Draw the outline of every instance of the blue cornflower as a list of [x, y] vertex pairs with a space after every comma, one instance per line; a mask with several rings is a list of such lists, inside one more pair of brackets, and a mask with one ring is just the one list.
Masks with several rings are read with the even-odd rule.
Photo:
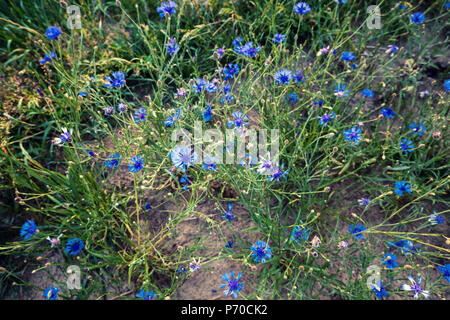
[[47, 28], [46, 33], [46, 37], [51, 40], [55, 40], [56, 39], [60, 36], [61, 32], [61, 29], [59, 27], [55, 26], [51, 26]]
[[224, 212], [224, 213], [221, 217], [225, 219], [229, 219], [227, 220], [231, 221], [235, 219], [232, 210], [231, 212], [232, 206], [232, 205], [230, 202], [228, 205], [228, 210]]
[[299, 226], [296, 226], [293, 230], [291, 234], [291, 240], [294, 241], [298, 242], [302, 239], [306, 241], [308, 239], [309, 235], [309, 231], [306, 229]]
[[404, 192], [411, 193], [412, 193], [411, 185], [404, 181], [397, 181], [395, 185], [395, 190], [394, 190], [397, 195], [402, 196]]
[[304, 77], [301, 70], [297, 70], [295, 74], [292, 75], [292, 79], [297, 82], [297, 85], [301, 85], [301, 83], [306, 79], [305, 75]]
[[360, 128], [356, 126], [355, 126], [350, 129], [342, 131], [344, 135], [346, 140], [349, 141], [350, 146], [354, 146], [359, 144], [362, 138], [361, 136], [361, 132], [362, 132]]
[[234, 125], [234, 129], [239, 129], [241, 130], [248, 126], [248, 117], [241, 112], [240, 111], [236, 111], [232, 113], [232, 115], [234, 119], [232, 120], [228, 120], [228, 128], [230, 128]]
[[240, 70], [239, 65], [230, 63], [231, 64], [229, 64], [223, 68], [223, 70], [224, 80], [227, 81], [234, 78], [234, 76], [237, 76]]
[[179, 46], [176, 42], [175, 38], [169, 38], [169, 42], [166, 46], [168, 53], [172, 55], [176, 53], [176, 52], [179, 48]]
[[323, 116], [319, 116], [317, 117], [319, 120], [320, 125], [324, 126], [325, 127], [327, 126], [328, 122], [335, 118], [335, 116], [334, 112], [332, 112], [329, 114], [325, 113]]
[[164, 123], [166, 127], [172, 127], [176, 121], [177, 120], [179, 119], [181, 112], [181, 111], [179, 108], [176, 113], [170, 116], [169, 117]]
[[391, 247], [393, 247], [401, 250], [403, 254], [408, 255], [410, 254], [418, 251], [419, 247], [415, 247], [412, 242], [413, 241], [407, 240], [400, 240], [396, 242], [388, 242], [388, 246]]
[[255, 48], [253, 46], [253, 42], [249, 42], [242, 46], [241, 43], [243, 38], [239, 37], [233, 41], [234, 50], [236, 53], [241, 54], [245, 56], [249, 56], [253, 58], [257, 55], [256, 54], [260, 52], [261, 48], [260, 46], [259, 46]]
[[72, 255], [74, 256], [78, 254], [83, 250], [84, 246], [84, 242], [81, 240], [77, 238], [71, 238], [67, 243], [65, 248], [67, 254]]
[[212, 93], [216, 91], [217, 91], [218, 87], [217, 86], [217, 82], [214, 80], [207, 82], [206, 87], [205, 85], [204, 90], [208, 92], [208, 93]]
[[444, 83], [445, 90], [446, 92], [450, 92], [450, 79], [447, 79]]
[[273, 41], [278, 44], [282, 43], [286, 38], [286, 36], [285, 35], [276, 33], [272, 39], [272, 41]]
[[348, 231], [352, 234], [355, 239], [361, 239], [359, 240], [365, 239], [365, 238], [362, 233], [362, 232], [366, 230], [366, 227], [358, 224], [354, 225], [353, 224], [349, 226]]
[[130, 172], [133, 173], [138, 172], [144, 168], [143, 165], [143, 157], [141, 156], [135, 156], [130, 159], [130, 162], [128, 166]]
[[388, 269], [392, 269], [398, 267], [398, 263], [396, 263], [397, 258], [395, 255], [391, 254], [385, 254], [383, 259], [382, 257], [381, 260], [383, 262], [382, 265], [385, 265]]
[[346, 51], [342, 53], [341, 58], [342, 61], [353, 61], [356, 57], [352, 54], [354, 53]]
[[414, 24], [418, 24], [422, 23], [425, 19], [425, 15], [421, 12], [417, 12], [413, 14], [410, 19]]
[[112, 73], [112, 78], [108, 76], [105, 79], [105, 84], [104, 82], [105, 87], [110, 88], [118, 88], [122, 87], [125, 83], [125, 77], [124, 73], [120, 71], [117, 71]]
[[44, 291], [42, 296], [43, 296], [45, 300], [56, 300], [58, 292], [59, 292], [59, 288], [51, 287], [47, 287]]
[[205, 88], [206, 84], [207, 86], [207, 81], [201, 78], [197, 78], [199, 79], [196, 79], [194, 84], [193, 84], [192, 88], [195, 89], [195, 92], [198, 93], [202, 92]]
[[367, 98], [371, 98], [374, 97], [374, 94], [372, 90], [368, 89], [364, 89], [361, 91], [361, 95], [362, 93], [363, 97]]
[[293, 103], [297, 102], [298, 101], [298, 97], [296, 93], [295, 92], [293, 93], [288, 94], [287, 99], [288, 102]]
[[335, 95], [339, 97], [347, 97], [349, 94], [349, 90], [347, 89], [346, 91], [346, 85], [337, 85], [334, 90], [334, 95]]
[[176, 5], [177, 4], [173, 1], [169, 1], [167, 2], [162, 2], [160, 6], [158, 7], [157, 8], [157, 12], [159, 13], [160, 17], [160, 18], [164, 18], [167, 13], [169, 17], [170, 16], [174, 14], [175, 14], [176, 10], [175, 11]]
[[252, 256], [253, 259], [254, 257], [254, 262], [258, 263], [259, 262], [264, 263], [272, 257], [272, 252], [270, 247], [266, 242], [257, 240], [253, 246], [252, 244], [251, 251], [253, 251]]
[[219, 163], [219, 159], [215, 157], [210, 156], [206, 156], [204, 159], [203, 166], [201, 167], [205, 170], [213, 171], [217, 169], [217, 163]]
[[296, 4], [295, 3], [293, 10], [296, 14], [301, 15], [303, 15], [311, 11], [311, 9], [310, 5], [304, 2], [300, 2]]
[[142, 288], [139, 293], [135, 296], [144, 300], [153, 300], [151, 299], [156, 298], [156, 293], [155, 295], [154, 291], [144, 291]]
[[145, 206], [145, 210], [148, 211], [151, 209], [151, 206], [149, 201], [148, 200]]
[[32, 220], [27, 220], [22, 226], [20, 232], [20, 236], [24, 237], [25, 240], [30, 238], [30, 237], [36, 233], [37, 229], [37, 227], [34, 221]]
[[175, 167], [180, 168], [181, 172], [185, 172], [187, 168], [195, 163], [196, 163], [198, 157], [196, 152], [192, 152], [190, 146], [176, 145], [172, 151], [170, 152], [169, 157], [171, 158], [172, 162]]
[[391, 118], [395, 118], [395, 116], [396, 112], [395, 112], [389, 107], [387, 108], [382, 108], [382, 116], [384, 117]]
[[225, 52], [225, 51], [224, 47], [220, 48], [219, 48], [213, 52], [213, 55], [219, 59], [221, 59], [223, 56]]
[[220, 101], [222, 104], [226, 102], [230, 102], [235, 100], [235, 98], [232, 94], [228, 93], [229, 94], [222, 95], [221, 101]]
[[233, 247], [233, 242], [232, 241], [228, 241], [228, 243], [224, 246], [227, 248], [228, 248], [232, 249]]
[[372, 291], [376, 294], [377, 298], [382, 299], [383, 296], [387, 296], [388, 292], [388, 291], [385, 290], [385, 287], [383, 287], [383, 283], [381, 280], [380, 282], [376, 282], [378, 283], [372, 287]]
[[45, 55], [44, 58], [42, 58], [39, 60], [40, 64], [46, 64], [44, 63], [49, 62], [56, 58], [56, 54], [53, 52], [49, 52], [49, 54]]
[[443, 266], [439, 266], [437, 267], [441, 274], [443, 274], [443, 276], [450, 284], [450, 264], [446, 264]]
[[443, 217], [437, 214], [436, 211], [433, 211], [433, 214], [430, 215], [428, 219], [429, 222], [433, 225], [440, 224], [444, 224], [445, 221]]
[[117, 152], [108, 156], [105, 162], [105, 165], [106, 167], [115, 169], [116, 168], [120, 165], [121, 159], [121, 155]]
[[126, 104], [124, 103], [119, 103], [116, 108], [117, 108], [118, 112], [120, 113], [125, 112], [128, 108]]
[[212, 116], [211, 110], [211, 106], [209, 105], [208, 104], [206, 109], [203, 113], [203, 120], [206, 122], [210, 121], [210, 120]]
[[114, 114], [114, 108], [112, 106], [108, 106], [104, 108], [104, 113], [106, 116], [110, 116]]
[[321, 107], [323, 104], [323, 100], [321, 99], [317, 100], [317, 98], [314, 98], [313, 105], [314, 106], [316, 106]]
[[241, 46], [241, 42], [243, 41], [242, 37], [238, 36], [238, 37], [234, 39], [232, 43], [234, 47], [239, 47]]
[[410, 133], [415, 134], [416, 134], [420, 136], [424, 135], [423, 134], [426, 130], [426, 128], [423, 123], [416, 124], [415, 122], [411, 124], [410, 123], [409, 128], [410, 128], [412, 132]]
[[280, 168], [276, 166], [273, 169], [271, 173], [272, 174], [268, 176], [268, 180], [271, 182], [275, 180], [277, 182], [279, 182], [281, 178], [287, 179], [286, 176], [288, 174], [288, 170], [284, 171], [283, 170], [284, 164], [282, 164]]
[[276, 82], [277, 85], [288, 85], [291, 81], [293, 77], [293, 76], [292, 72], [286, 69], [282, 69], [275, 73], [274, 78]]
[[179, 180], [180, 185], [184, 185], [182, 187], [183, 190], [187, 190], [188, 186], [191, 184], [189, 180], [187, 175], [186, 174], [182, 176], [181, 176]]
[[142, 107], [137, 110], [136, 110], [134, 114], [134, 118], [137, 124], [139, 124], [141, 121], [145, 122], [147, 118], [147, 109]]
[[234, 296], [234, 298], [238, 298], [238, 293], [242, 290], [243, 286], [243, 283], [239, 281], [242, 275], [240, 272], [236, 278], [234, 278], [234, 274], [233, 271], [228, 272], [230, 273], [225, 273], [221, 279], [227, 282], [226, 284], [222, 284], [221, 283], [220, 288], [227, 288], [224, 292], [225, 296]]
[[406, 154], [413, 151], [411, 150], [414, 149], [414, 146], [411, 140], [407, 140], [406, 138], [403, 138], [400, 143], [400, 147]]

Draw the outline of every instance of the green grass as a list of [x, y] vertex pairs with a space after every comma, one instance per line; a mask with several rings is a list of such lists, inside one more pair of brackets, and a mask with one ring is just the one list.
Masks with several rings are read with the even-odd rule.
[[[31, 270], [50, 268], [38, 262], [52, 254], [60, 254], [65, 261], [53, 266], [63, 271], [70, 265], [80, 265], [83, 275], [82, 290], [68, 290], [60, 278], [48, 285], [60, 287], [59, 298], [102, 299], [111, 294], [117, 298], [134, 298], [141, 288], [155, 291], [159, 299], [175, 297], [180, 287], [188, 284], [198, 273], [178, 274], [180, 266], [188, 267], [193, 258], [201, 258], [202, 270], [217, 261], [240, 263], [245, 282], [240, 298], [287, 299], [377, 299], [366, 286], [371, 265], [381, 266], [381, 280], [389, 293], [387, 299], [408, 299], [410, 294], [399, 288], [409, 275], [422, 275], [433, 300], [447, 297], [448, 284], [436, 268], [448, 263], [448, 156], [447, 123], [449, 99], [443, 84], [448, 77], [448, 11], [443, 0], [429, 5], [422, 1], [403, 10], [395, 7], [395, 1], [380, 1], [383, 28], [367, 30], [367, 3], [362, 0], [339, 5], [333, 1], [308, 1], [312, 11], [300, 17], [293, 12], [294, 1], [252, 1], [177, 1], [176, 15], [161, 20], [156, 10], [160, 1], [80, 1], [82, 30], [67, 30], [65, 7], [56, 1], [8, 1], [0, 6], [0, 68], [5, 85], [1, 89], [0, 144], [1, 253], [0, 298], [25, 297], [30, 288], [46, 289], [28, 281]], [[186, 192], [178, 182], [183, 173], [175, 169], [168, 155], [174, 146], [170, 136], [177, 127], [192, 132], [207, 105], [212, 105], [212, 118], [203, 128], [224, 130], [234, 111], [244, 112], [260, 129], [280, 129], [280, 162], [289, 170], [285, 180], [270, 182], [255, 169], [236, 165], [218, 165], [216, 171], [205, 171], [199, 163], [187, 170], [190, 183]], [[241, 72], [229, 82], [235, 101], [221, 103], [221, 95], [196, 93], [191, 87], [196, 78], [223, 78], [218, 70], [229, 63], [238, 63]], [[176, 251], [177, 237], [193, 215], [205, 229], [186, 246]], [[269, 242], [273, 256], [264, 264], [254, 263], [250, 255], [251, 239]], [[302, 84], [275, 85], [274, 75], [279, 69], [301, 70], [305, 78]], [[224, 244], [232, 233], [234, 247], [203, 256], [204, 249], [210, 247], [209, 233], [213, 230], [223, 235]], [[233, 40], [239, 36], [262, 47], [256, 58], [242, 56], [233, 51]], [[118, 90], [104, 87], [104, 78], [115, 71], [125, 72], [126, 85]], [[408, 256], [387, 244], [402, 237], [421, 249]], [[86, 246], [76, 258], [65, 253], [64, 245], [73, 237], [82, 239]], [[363, 131], [360, 144], [350, 147], [342, 132], [358, 124]], [[25, 241], [19, 235], [20, 227], [28, 218], [35, 221], [40, 231]], [[249, 213], [229, 222], [220, 217], [229, 202]], [[64, 126], [73, 130], [73, 141], [60, 147], [52, 143]], [[127, 163], [135, 154], [144, 156], [144, 169], [136, 174], [128, 172]], [[293, 227], [301, 225], [309, 230], [309, 240], [296, 243], [290, 239]], [[384, 253], [395, 253], [400, 267], [389, 270], [380, 264]], [[347, 229], [350, 224], [364, 224], [366, 240], [354, 239]], [[115, 151], [123, 158], [119, 169], [105, 168], [104, 160]], [[395, 182], [404, 180], [412, 186], [412, 193], [399, 197], [394, 192]], [[128, 111], [105, 117], [104, 107], [127, 103]], [[45, 30], [55, 24], [64, 31], [57, 41], [45, 38]], [[422, 122], [427, 128], [423, 136], [411, 135], [409, 124]], [[136, 123], [132, 115], [140, 106], [147, 110], [147, 121]], [[411, 24], [410, 15], [419, 10], [427, 16], [424, 24]], [[320, 125], [317, 117], [332, 111], [337, 115], [326, 127]], [[445, 224], [434, 226], [427, 220], [434, 210], [445, 219]], [[416, 146], [410, 154], [403, 153], [399, 144], [404, 137]], [[343, 98], [333, 95], [336, 84], [345, 84], [350, 94]], [[182, 116], [171, 128], [163, 122], [180, 108]], [[180, 49], [172, 56], [165, 47], [173, 36]], [[196, 209], [206, 201], [219, 210], [207, 214]], [[63, 234], [60, 245], [52, 249], [46, 238]], [[52, 50], [57, 57], [40, 67], [39, 59]], [[396, 119], [381, 118], [381, 109], [391, 106]], [[357, 58], [352, 62], [339, 60], [343, 51], [351, 51]], [[287, 35], [281, 46], [271, 40], [275, 32]], [[392, 57], [385, 52], [391, 43], [401, 48]], [[374, 98], [362, 98], [361, 89], [373, 89]], [[212, 52], [225, 46], [224, 58], [216, 59]], [[337, 53], [315, 56], [326, 45]], [[289, 93], [296, 93], [299, 99], [295, 104], [286, 101]], [[187, 89], [186, 97], [175, 98], [178, 87]], [[366, 208], [357, 204], [363, 196], [372, 200]], [[315, 235], [322, 241], [317, 248], [310, 243]], [[348, 240], [349, 248], [338, 248], [340, 242]], [[149, 199], [152, 209], [148, 214], [144, 206]], [[136, 290], [120, 290], [124, 283]], [[313, 105], [315, 99], [324, 101], [322, 106]], [[88, 97], [77, 96], [80, 91], [88, 92]], [[240, 227], [245, 220], [251, 227]], [[216, 289], [223, 282], [218, 276]], [[430, 94], [419, 97], [425, 89]]]

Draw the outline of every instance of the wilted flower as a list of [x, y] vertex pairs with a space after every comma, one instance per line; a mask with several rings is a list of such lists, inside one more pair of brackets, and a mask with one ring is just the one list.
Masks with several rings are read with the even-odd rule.
[[411, 274], [408, 278], [410, 282], [410, 284], [402, 284], [402, 290], [406, 291], [410, 291], [414, 294], [411, 296], [417, 299], [418, 299], [420, 295], [422, 295], [426, 298], [430, 297], [429, 296], [429, 291], [427, 290], [423, 290], [421, 286], [422, 277], [420, 276], [418, 277], [418, 281], [416, 282], [412, 276]]

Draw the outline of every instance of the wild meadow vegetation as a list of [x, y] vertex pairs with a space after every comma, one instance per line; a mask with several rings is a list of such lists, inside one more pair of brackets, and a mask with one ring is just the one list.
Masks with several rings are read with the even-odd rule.
[[[188, 0], [165, 1], [132, 0], [64, 1], [42, 0], [7, 0], [0, 3], [1, 112], [0, 117], [0, 298], [5, 299], [428, 299], [447, 299], [450, 278], [448, 110], [450, 86], [448, 44], [450, 4], [445, 1], [373, 1], [378, 7], [373, 14], [368, 1]], [[269, 147], [273, 130], [278, 130], [279, 152], [245, 157], [229, 164], [224, 156], [252, 133], [266, 130]], [[237, 136], [219, 145], [205, 140], [200, 147], [173, 140], [173, 133], [182, 129], [193, 135], [196, 122], [205, 131], [214, 128], [225, 137], [227, 128]], [[198, 151], [215, 144], [220, 152], [200, 159]]]

